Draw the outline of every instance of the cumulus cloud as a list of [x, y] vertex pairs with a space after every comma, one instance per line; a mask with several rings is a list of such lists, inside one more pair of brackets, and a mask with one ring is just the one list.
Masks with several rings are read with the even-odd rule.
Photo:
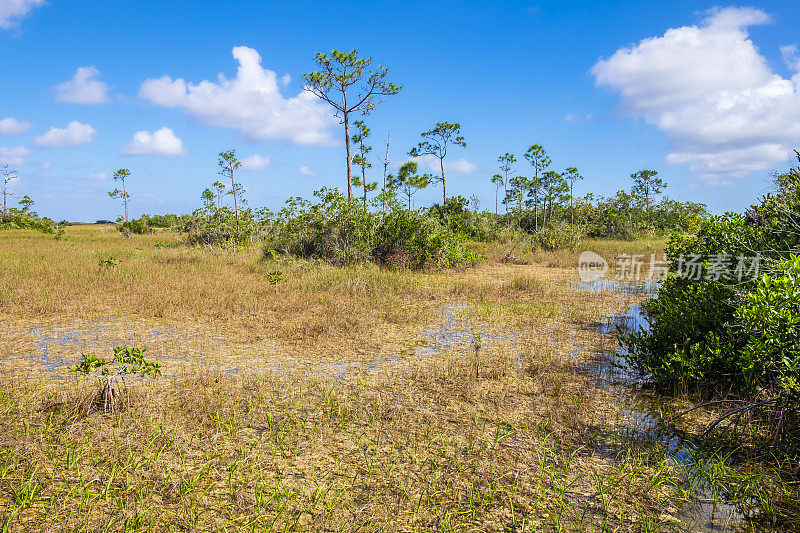
[[313, 177], [317, 176], [317, 173], [311, 169], [307, 166], [302, 166], [297, 170], [300, 174]]
[[270, 156], [263, 157], [259, 155], [253, 155], [242, 160], [241, 170], [260, 170], [264, 169], [268, 167], [270, 163]]
[[72, 79], [56, 86], [56, 101], [81, 104], [101, 104], [111, 101], [107, 94], [109, 88], [104, 82], [99, 79], [100, 74], [97, 68], [89, 66], [85, 66], [77, 69]]
[[452, 161], [445, 161], [445, 172], [466, 173], [471, 173], [477, 170], [477, 164], [461, 157]]
[[34, 138], [34, 144], [39, 147], [45, 148], [64, 147], [72, 147], [87, 144], [92, 141], [96, 131], [93, 127], [88, 124], [83, 124], [77, 121], [72, 121], [64, 128], [59, 128], [53, 127], [44, 134]]
[[185, 156], [187, 152], [184, 147], [181, 139], [177, 137], [172, 129], [163, 127], [153, 133], [143, 130], [135, 133], [132, 140], [125, 146], [121, 149], [122, 155], [144, 155], [170, 157], [178, 157]]
[[85, 177], [89, 180], [94, 181], [102, 181], [106, 179], [108, 175], [104, 172], [94, 172], [89, 174]]
[[304, 91], [294, 97], [283, 97], [276, 73], [261, 66], [261, 57], [255, 49], [240, 46], [233, 48], [232, 55], [239, 63], [236, 78], [230, 79], [219, 73], [217, 82], [205, 80], [195, 84], [180, 78], [174, 80], [169, 76], [147, 80], [140, 86], [139, 97], [158, 106], [180, 109], [188, 116], [206, 125], [238, 129], [249, 139], [254, 141], [275, 140], [285, 140], [297, 144], [332, 144], [330, 128], [336, 124], [329, 110], [313, 94]]
[[28, 13], [37, 7], [44, 4], [46, 0], [0, 0], [0, 28], [7, 29], [15, 27], [21, 19], [28, 15]]
[[798, 71], [800, 71], [800, 52], [797, 45], [781, 45], [780, 49], [783, 59], [786, 65], [791, 69]]
[[30, 150], [22, 146], [10, 148], [4, 147], [0, 147], [0, 164], [4, 164], [16, 166], [20, 166], [25, 164], [25, 159], [32, 155]]
[[0, 135], [14, 135], [26, 132], [31, 126], [31, 124], [27, 122], [22, 122], [10, 117], [0, 120]]
[[618, 50], [611, 57], [601, 59], [590, 69], [598, 84], [620, 92], [622, 109], [631, 115], [643, 117], [666, 134], [672, 147], [666, 162], [688, 164], [691, 171], [710, 183], [729, 183], [731, 178], [742, 177], [753, 171], [766, 169], [785, 161], [793, 146], [800, 138], [800, 72], [788, 80], [773, 72], [750, 38], [747, 30], [749, 26], [770, 23], [770, 18], [765, 12], [754, 8], [726, 8], [710, 10], [701, 24], [670, 29], [662, 36], [645, 39], [634, 46]]
[[[449, 172], [469, 174], [477, 170], [477, 164], [464, 158], [460, 158], [453, 160], [449, 160], [445, 159], [444, 163], [445, 177]], [[440, 162], [438, 158], [432, 155], [427, 155], [415, 158], [410, 159], [416, 161], [421, 169], [438, 174], [440, 173]]]

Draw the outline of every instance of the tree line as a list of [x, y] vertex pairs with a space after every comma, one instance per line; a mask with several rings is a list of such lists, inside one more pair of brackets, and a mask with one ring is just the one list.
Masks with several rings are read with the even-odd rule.
[[[420, 133], [421, 140], [405, 153], [412, 159], [401, 164], [395, 172], [389, 172], [390, 136], [386, 136], [384, 156], [379, 161], [383, 169], [381, 185], [369, 175], [373, 165], [371, 139], [372, 133], [365, 120], [385, 99], [401, 92], [403, 87], [388, 80], [389, 70], [383, 65], [373, 66], [372, 58], [360, 57], [357, 51], [343, 52], [334, 49], [330, 54], [320, 53], [315, 54], [316, 70], [303, 75], [305, 89], [329, 105], [342, 124], [345, 143], [347, 200], [355, 201], [354, 188], [360, 188], [363, 206], [371, 205], [369, 193], [375, 193], [375, 205], [384, 213], [401, 200], [409, 212], [413, 210], [415, 194], [433, 185], [442, 184], [442, 202], [437, 212], [460, 212], [468, 205], [476, 212], [479, 206], [478, 198], [447, 198], [446, 158], [455, 150], [468, 146], [459, 123], [438, 121], [431, 129]], [[513, 153], [504, 153], [497, 158], [497, 172], [488, 179], [495, 189], [494, 216], [503, 224], [531, 233], [568, 224], [592, 236], [628, 237], [641, 232], [650, 233], [666, 231], [670, 226], [684, 229], [708, 214], [702, 204], [680, 203], [665, 198], [658, 205], [655, 200], [667, 186], [655, 170], [642, 169], [630, 175], [633, 181], [631, 191], [620, 191], [612, 198], [596, 198], [591, 194], [576, 198], [573, 187], [585, 178], [576, 167], [568, 165], [557, 171], [546, 149], [540, 144], [531, 144], [519, 159]], [[244, 226], [253, 222], [255, 214], [247, 210], [243, 187], [236, 179], [241, 163], [232, 149], [219, 153], [218, 164], [220, 178], [202, 192], [203, 213], [195, 213], [206, 225], [215, 223], [227, 227], [220, 233], [238, 239], [247, 232]], [[122, 168], [114, 172], [113, 179], [119, 185], [107, 194], [122, 203], [123, 215], [118, 222], [123, 233], [138, 233], [146, 230], [147, 223], [129, 219], [128, 206], [131, 195], [127, 186], [132, 174], [129, 169]], [[417, 159], [431, 157], [438, 171], [422, 173]], [[6, 200], [8, 177], [16, 175], [7, 171], [4, 186], [4, 214], [7, 213]], [[233, 210], [223, 205], [222, 196], [230, 196]]]

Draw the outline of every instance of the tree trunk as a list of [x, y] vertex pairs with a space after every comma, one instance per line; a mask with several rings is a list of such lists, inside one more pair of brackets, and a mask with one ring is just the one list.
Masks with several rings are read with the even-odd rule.
[[443, 165], [443, 156], [440, 160], [441, 177], [443, 188], [443, 208], [446, 201], [447, 195], [446, 197], [446, 192], [445, 175]]
[[574, 181], [570, 183], [570, 193], [571, 221], [571, 225], [575, 226], [574, 225], [574, 204], [573, 189]]
[[[364, 205], [366, 208], [367, 204], [367, 184], [365, 176], [365, 166], [362, 166], [362, 179], [363, 193]], [[364, 165], [366, 165], [366, 160], [364, 160]]]
[[122, 181], [123, 189], [123, 194], [124, 210], [125, 218], [126, 222], [128, 222], [128, 218], [127, 199], [128, 199], [127, 195], [125, 182], [125, 178], [123, 177], [121, 181]]
[[347, 182], [348, 200], [352, 199], [353, 194], [352, 183], [352, 173], [351, 169], [352, 161], [351, 149], [349, 133], [349, 112], [343, 111], [345, 135], [346, 148], [347, 164]]
[[238, 204], [237, 189], [236, 185], [234, 181], [234, 174], [232, 168], [230, 171], [230, 176], [231, 180], [234, 199], [236, 225], [237, 239], [239, 236], [239, 223]]
[[386, 183], [388, 168], [388, 162], [389, 146], [390, 138], [387, 132], [386, 148], [386, 152], [384, 162], [383, 186], [382, 203], [382, 211], [385, 212], [386, 208], [386, 201], [385, 197], [387, 190], [387, 183]]

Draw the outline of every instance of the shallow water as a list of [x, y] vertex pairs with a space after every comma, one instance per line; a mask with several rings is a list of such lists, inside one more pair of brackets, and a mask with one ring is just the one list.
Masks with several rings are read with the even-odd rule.
[[82, 353], [108, 353], [116, 345], [140, 345], [151, 348], [147, 354], [164, 362], [164, 378], [180, 377], [193, 368], [195, 372], [213, 362], [215, 370], [225, 373], [254, 372], [267, 372], [283, 374], [291, 370], [305, 369], [316, 375], [337, 380], [347, 380], [350, 375], [376, 372], [405, 360], [434, 357], [449, 351], [468, 349], [475, 344], [476, 335], [480, 335], [482, 348], [500, 341], [513, 339], [516, 335], [503, 335], [473, 328], [468, 319], [469, 307], [465, 304], [442, 305], [438, 310], [439, 319], [436, 324], [422, 330], [421, 336], [425, 343], [405, 353], [364, 360], [306, 362], [289, 352], [278, 360], [269, 356], [270, 348], [261, 344], [229, 346], [223, 339], [204, 330], [180, 330], [174, 326], [157, 324], [135, 324], [122, 317], [107, 317], [95, 321], [77, 322], [67, 325], [35, 324], [14, 332], [23, 334], [30, 339], [31, 348], [6, 355], [6, 362], [29, 361], [25, 366], [16, 366], [8, 371], [42, 373], [52, 379], [60, 380], [69, 378], [67, 370], [79, 361]]
[[[682, 523], [681, 529], [688, 531], [714, 532], [721, 531], [748, 531], [752, 529], [746, 521], [748, 503], [726, 501], [719, 487], [715, 487], [701, 469], [701, 453], [689, 437], [661, 422], [662, 418], [659, 414], [662, 403], [657, 396], [647, 390], [648, 377], [628, 365], [626, 360], [627, 350], [624, 345], [618, 345], [616, 349], [606, 353], [598, 360], [584, 367], [599, 385], [614, 393], [622, 405], [621, 411], [625, 426], [619, 436], [622, 440], [658, 443], [662, 448], [668, 462], [674, 467], [685, 469], [693, 484], [683, 487], [693, 493], [693, 499], [679, 510], [678, 517]], [[608, 317], [607, 321], [598, 328], [602, 334], [614, 334], [648, 329], [646, 309], [642, 304], [634, 304], [624, 311]], [[594, 282], [577, 284], [575, 289], [594, 292], [611, 291], [623, 294], [654, 295], [658, 289], [657, 280], [640, 283], [628, 283], [602, 279]], [[605, 451], [610, 457], [619, 452], [621, 447]]]

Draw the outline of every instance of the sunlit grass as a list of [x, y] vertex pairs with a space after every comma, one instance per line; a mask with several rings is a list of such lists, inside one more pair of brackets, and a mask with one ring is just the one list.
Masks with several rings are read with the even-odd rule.
[[[124, 239], [110, 227], [69, 227], [65, 241], [22, 231], [0, 232], [0, 515], [10, 530], [137, 530], [476, 531], [656, 531], [681, 527], [681, 506], [690, 499], [685, 471], [668, 459], [659, 444], [628, 437], [619, 395], [594, 383], [580, 368], [614, 343], [597, 333], [597, 322], [632, 303], [637, 296], [575, 291], [577, 254], [531, 252], [515, 263], [501, 263], [503, 245], [481, 246], [489, 259], [471, 270], [411, 273], [367, 266], [339, 267], [289, 259], [264, 262], [258, 249], [223, 254], [185, 247], [170, 232]], [[110, 415], [80, 410], [95, 382], [75, 379], [67, 370], [85, 351], [107, 356], [117, 343], [146, 348], [149, 356], [163, 363], [164, 378], [132, 384], [132, 402]], [[632, 243], [597, 243], [596, 251], [612, 255]], [[664, 243], [641, 241], [634, 250], [656, 249]], [[269, 272], [283, 271], [282, 282], [269, 283]], [[751, 483], [758, 488], [773, 483], [769, 476]], [[100, 260], [115, 257], [116, 266], [100, 267]], [[439, 346], [431, 335], [456, 339]], [[478, 354], [473, 350], [475, 333], [481, 334]]]

